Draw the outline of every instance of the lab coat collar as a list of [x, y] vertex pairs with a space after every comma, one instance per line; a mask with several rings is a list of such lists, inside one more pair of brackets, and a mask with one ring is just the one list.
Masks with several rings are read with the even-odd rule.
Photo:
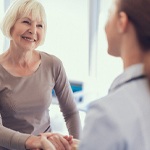
[[121, 87], [118, 85], [122, 85], [127, 82], [127, 81], [132, 79], [133, 78], [140, 77], [138, 76], [144, 75], [144, 66], [141, 62], [140, 64], [136, 64], [129, 67], [125, 69], [123, 73], [118, 76], [113, 82], [110, 87], [109, 92], [111, 92], [115, 90], [116, 89], [118, 88], [116, 87]]

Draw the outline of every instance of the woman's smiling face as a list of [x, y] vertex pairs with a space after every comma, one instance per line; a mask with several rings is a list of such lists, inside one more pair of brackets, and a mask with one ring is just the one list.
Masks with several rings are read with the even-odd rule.
[[30, 14], [28, 17], [23, 17], [18, 19], [14, 25], [11, 30], [12, 42], [16, 48], [27, 50], [33, 50], [39, 46], [45, 35], [44, 24], [43, 25], [42, 21], [35, 19], [34, 20]]

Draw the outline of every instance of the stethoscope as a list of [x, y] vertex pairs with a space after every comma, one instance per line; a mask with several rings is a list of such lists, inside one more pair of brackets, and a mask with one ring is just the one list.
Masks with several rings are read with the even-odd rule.
[[117, 87], [116, 85], [114, 89], [118, 89], [119, 88], [125, 84], [130, 83], [130, 82], [142, 79], [146, 78], [146, 75], [139, 75], [141, 76], [134, 77], [120, 84], [117, 85]]

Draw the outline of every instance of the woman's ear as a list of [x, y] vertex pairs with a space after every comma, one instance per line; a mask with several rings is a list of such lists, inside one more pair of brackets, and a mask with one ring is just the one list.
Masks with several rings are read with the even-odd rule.
[[124, 12], [119, 12], [118, 18], [117, 29], [118, 27], [118, 32], [121, 33], [125, 32], [127, 28], [129, 20], [128, 21], [128, 17], [126, 13]]

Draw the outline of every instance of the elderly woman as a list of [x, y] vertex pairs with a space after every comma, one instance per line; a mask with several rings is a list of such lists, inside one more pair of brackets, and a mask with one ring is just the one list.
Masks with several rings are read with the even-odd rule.
[[[46, 31], [46, 18], [43, 6], [37, 0], [15, 0], [6, 12], [1, 27], [3, 34], [10, 39], [10, 44], [8, 49], [4, 53], [0, 55], [0, 111], [2, 124], [0, 124], [0, 150], [5, 149], [17, 149], [19, 150], [27, 148], [29, 149], [34, 148], [40, 148], [40, 143], [36, 145], [40, 139], [39, 134], [45, 132], [51, 132], [49, 110], [52, 99], [52, 90], [54, 89], [59, 102], [59, 105], [64, 117], [68, 130], [69, 134], [75, 138], [79, 138], [80, 126], [80, 122], [79, 115], [67, 77], [61, 60], [54, 56], [35, 49], [44, 42]], [[49, 139], [55, 146], [59, 150], [69, 146], [68, 138], [63, 137], [58, 134], [50, 134]]]

